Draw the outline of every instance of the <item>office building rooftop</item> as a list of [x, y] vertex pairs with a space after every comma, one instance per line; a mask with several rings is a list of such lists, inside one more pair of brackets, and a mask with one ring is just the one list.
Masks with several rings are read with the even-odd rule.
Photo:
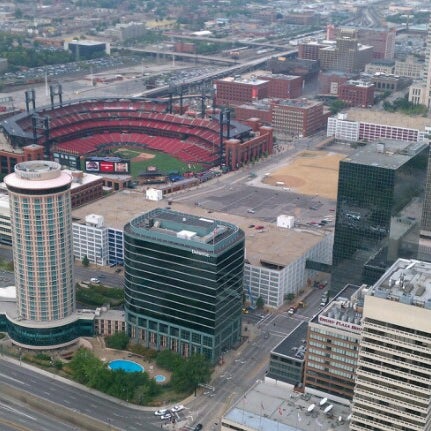
[[209, 252], [217, 250], [221, 247], [224, 247], [236, 240], [242, 238], [243, 234], [237, 226], [229, 223], [203, 217], [199, 217], [189, 214], [162, 208], [157, 208], [137, 217], [133, 219], [126, 225], [125, 229], [138, 236], [142, 236], [148, 239], [153, 240], [167, 242], [199, 249], [204, 249]]
[[431, 263], [422, 261], [402, 259], [398, 259], [373, 286], [370, 290], [368, 294], [378, 297], [406, 304], [414, 305], [431, 310]]
[[350, 156], [342, 160], [342, 162], [368, 165], [390, 169], [397, 169], [420, 152], [424, 150], [426, 144], [422, 143], [414, 143], [402, 141], [397, 141], [381, 140], [362, 147]]

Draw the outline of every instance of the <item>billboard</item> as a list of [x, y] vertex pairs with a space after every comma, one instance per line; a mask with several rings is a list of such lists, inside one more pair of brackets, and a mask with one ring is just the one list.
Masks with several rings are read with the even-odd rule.
[[53, 160], [61, 165], [66, 167], [68, 168], [80, 170], [81, 168], [81, 163], [80, 156], [68, 154], [66, 153], [54, 152], [53, 155]]
[[113, 174], [118, 174], [116, 175], [125, 174], [130, 174], [130, 160], [114, 157], [90, 157], [85, 160], [85, 171], [90, 173]]

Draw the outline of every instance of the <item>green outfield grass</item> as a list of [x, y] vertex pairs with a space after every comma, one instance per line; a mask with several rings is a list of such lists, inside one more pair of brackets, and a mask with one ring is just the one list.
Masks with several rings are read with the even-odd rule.
[[139, 174], [146, 171], [147, 167], [152, 166], [157, 167], [158, 171], [166, 173], [177, 171], [181, 173], [192, 170], [196, 172], [201, 170], [202, 168], [200, 164], [194, 164], [189, 166], [188, 164], [183, 162], [168, 154], [148, 149], [144, 149], [141, 151], [133, 149], [123, 149], [114, 151], [112, 155], [128, 159], [132, 159], [142, 153], [150, 154], [154, 155], [154, 158], [140, 161], [131, 161], [131, 174], [133, 178], [137, 178]]

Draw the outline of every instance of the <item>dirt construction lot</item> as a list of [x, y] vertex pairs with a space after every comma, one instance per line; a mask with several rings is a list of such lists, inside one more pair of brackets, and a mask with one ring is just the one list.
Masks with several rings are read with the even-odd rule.
[[287, 188], [295, 192], [305, 195], [317, 195], [321, 197], [336, 200], [338, 183], [339, 161], [347, 156], [338, 153], [317, 151], [305, 151], [301, 153], [289, 164], [273, 171], [262, 180], [266, 184]]

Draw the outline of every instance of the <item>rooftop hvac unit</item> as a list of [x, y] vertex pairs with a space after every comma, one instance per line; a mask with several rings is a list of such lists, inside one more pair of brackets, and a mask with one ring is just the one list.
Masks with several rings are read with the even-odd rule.
[[333, 407], [333, 405], [331, 404], [325, 408], [324, 413], [328, 415], [332, 411]]
[[308, 414], [312, 413], [313, 409], [314, 411], [315, 405], [316, 404], [311, 404], [307, 409], [307, 413], [310, 413]]

